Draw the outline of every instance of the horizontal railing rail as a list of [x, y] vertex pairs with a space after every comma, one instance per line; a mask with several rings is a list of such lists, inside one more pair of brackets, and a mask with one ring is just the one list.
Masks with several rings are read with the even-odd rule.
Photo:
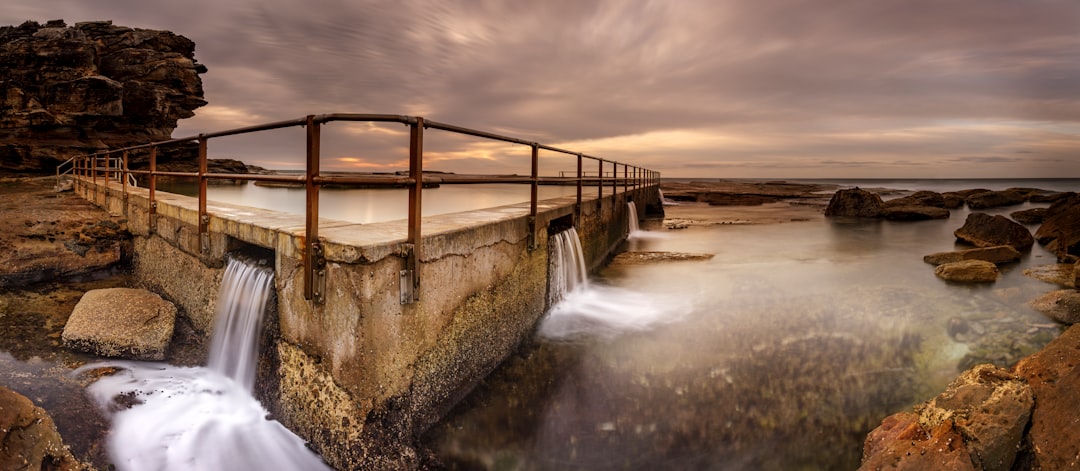
[[[424, 129], [431, 129], [525, 146], [531, 149], [531, 170], [529, 176], [511, 175], [451, 175], [430, 172], [430, 177], [441, 177], [440, 184], [514, 183], [531, 185], [529, 222], [530, 234], [529, 248], [535, 248], [538, 190], [540, 184], [576, 185], [575, 218], [579, 217], [584, 185], [595, 186], [598, 198], [602, 198], [607, 187], [611, 194], [660, 185], [660, 173], [649, 169], [509, 136], [404, 115], [337, 113], [307, 116], [303, 118], [274, 122], [108, 150], [76, 157], [63, 164], [73, 166], [65, 172], [97, 184], [97, 178], [120, 182], [122, 193], [126, 198], [129, 186], [134, 186], [136, 174], [148, 178], [149, 216], [152, 228], [156, 209], [157, 177], [194, 178], [198, 180], [198, 225], [200, 251], [209, 250], [209, 215], [207, 211], [207, 184], [212, 180], [300, 183], [305, 186], [305, 247], [303, 251], [305, 298], [322, 303], [325, 283], [325, 260], [319, 236], [319, 191], [321, 186], [331, 184], [356, 184], [376, 186], [405, 186], [408, 190], [408, 235], [400, 252], [406, 259], [403, 275], [402, 304], [419, 300], [419, 280], [416, 263], [421, 254], [422, 190], [424, 185], [423, 154]], [[320, 170], [321, 126], [335, 121], [381, 123], [400, 123], [409, 127], [409, 170], [407, 175], [323, 174]], [[211, 139], [255, 133], [302, 126], [306, 131], [306, 148], [305, 168], [302, 174], [213, 173], [208, 171], [208, 144]], [[166, 171], [157, 170], [158, 149], [186, 143], [198, 143], [198, 170], [194, 172]], [[576, 157], [576, 172], [559, 171], [559, 176], [540, 176], [539, 171], [540, 150]], [[135, 152], [149, 152], [149, 169], [129, 169], [129, 156]], [[592, 170], [584, 166], [589, 160]], [[57, 179], [62, 174], [58, 166]]]

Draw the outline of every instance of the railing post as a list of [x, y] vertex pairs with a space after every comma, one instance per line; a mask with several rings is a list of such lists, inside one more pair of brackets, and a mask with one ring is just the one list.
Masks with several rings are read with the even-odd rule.
[[538, 189], [538, 180], [539, 176], [538, 167], [538, 155], [539, 149], [537, 143], [532, 143], [531, 148], [531, 196], [530, 205], [529, 228], [530, 232], [529, 237], [528, 250], [534, 250], [538, 246], [536, 234], [537, 228], [537, 211]]
[[123, 213], [126, 218], [129, 214], [128, 205], [128, 190], [127, 185], [129, 165], [128, 167], [129, 157], [129, 153], [127, 149], [122, 152], [122, 160], [121, 180]]
[[209, 227], [209, 215], [207, 211], [207, 179], [206, 175], [208, 171], [207, 152], [207, 138], [201, 134], [198, 137], [199, 148], [198, 153], [198, 228], [200, 252], [204, 254], [208, 253], [210, 249]]
[[317, 304], [325, 303], [326, 269], [325, 253], [319, 239], [319, 194], [320, 186], [316, 179], [320, 173], [320, 165], [321, 123], [315, 119], [315, 115], [308, 115], [306, 122], [306, 150], [305, 193], [306, 208], [305, 215], [305, 248], [303, 257], [304, 271], [304, 291], [305, 299], [310, 300]]
[[419, 272], [419, 261], [422, 255], [422, 234], [421, 230], [422, 212], [423, 166], [423, 146], [424, 118], [416, 117], [410, 124], [410, 141], [409, 174], [413, 181], [408, 188], [408, 227], [407, 240], [401, 251], [405, 259], [404, 269], [400, 273], [399, 281], [400, 285], [399, 300], [401, 304], [410, 304], [419, 300], [420, 277]]
[[581, 153], [577, 153], [576, 193], [575, 214], [574, 222], [575, 226], [579, 224], [581, 213], [581, 205], [583, 193], [582, 183], [583, 173], [583, 158]]
[[624, 163], [623, 166], [623, 191], [624, 193], [628, 192], [629, 188], [629, 179], [628, 181], [629, 174], [629, 170], [628, 165]]
[[152, 233], [156, 231], [156, 212], [157, 208], [156, 195], [156, 172], [157, 146], [150, 147], [149, 166], [149, 197], [148, 220], [148, 232]]

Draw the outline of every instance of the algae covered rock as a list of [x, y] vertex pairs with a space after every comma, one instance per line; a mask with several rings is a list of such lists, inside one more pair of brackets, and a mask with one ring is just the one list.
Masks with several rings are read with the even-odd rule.
[[1001, 274], [994, 263], [982, 260], [964, 260], [962, 261], [941, 264], [935, 270], [935, 275], [945, 280], [954, 282], [967, 283], [984, 283], [996, 281]]
[[177, 310], [175, 306], [154, 293], [145, 290], [126, 288], [109, 288], [87, 291], [75, 307], [64, 328], [62, 336], [65, 345], [69, 348], [102, 356], [117, 357], [139, 360], [164, 360], [167, 346], [173, 334]]
[[92, 468], [74, 458], [69, 448], [64, 445], [52, 419], [42, 408], [35, 406], [28, 398], [0, 385], [0, 469], [9, 470], [87, 470]]

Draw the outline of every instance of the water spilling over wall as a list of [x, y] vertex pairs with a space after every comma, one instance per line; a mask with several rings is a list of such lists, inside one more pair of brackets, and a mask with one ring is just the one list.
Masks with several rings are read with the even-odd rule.
[[633, 234], [639, 231], [638, 218], [638, 214], [636, 206], [633, 201], [627, 202], [628, 211], [627, 215], [628, 221], [628, 234]]
[[243, 260], [229, 256], [222, 282], [215, 318], [215, 322], [208, 363], [208, 367], [238, 382], [246, 391], [251, 392], [254, 384], [256, 367], [258, 362], [258, 347], [259, 333], [267, 303], [273, 291], [273, 270], [256, 262]]
[[560, 301], [570, 292], [580, 287], [585, 288], [588, 284], [587, 275], [581, 243], [575, 228], [571, 227], [552, 236], [549, 245], [550, 249], [549, 264], [549, 282], [548, 299], [549, 305], [553, 305]]

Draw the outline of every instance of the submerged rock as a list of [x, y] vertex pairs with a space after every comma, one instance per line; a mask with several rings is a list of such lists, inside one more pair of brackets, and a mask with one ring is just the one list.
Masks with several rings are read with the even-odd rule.
[[990, 247], [1002, 245], [1009, 245], [1021, 251], [1028, 250], [1034, 245], [1034, 239], [1029, 230], [1018, 223], [1000, 215], [991, 216], [985, 213], [970, 213], [963, 226], [954, 232], [955, 238], [979, 247]]
[[162, 299], [159, 295], [145, 290], [126, 288], [109, 288], [87, 291], [75, 307], [64, 328], [62, 339], [68, 348], [109, 357], [119, 357], [137, 360], [164, 360], [166, 349], [173, 333], [177, 309], [172, 303]]
[[69, 448], [64, 445], [52, 419], [42, 408], [36, 406], [27, 398], [5, 387], [0, 386], [0, 469], [9, 470], [89, 470], [94, 468], [75, 459]]
[[974, 283], [995, 282], [1000, 273], [994, 263], [982, 260], [963, 260], [961, 261], [941, 264], [935, 270], [935, 275], [945, 280], [955, 282]]
[[881, 217], [884, 213], [884, 203], [879, 195], [856, 187], [857, 188], [838, 190], [831, 199], [825, 211], [825, 216], [851, 217], [867, 217], [872, 218]]
[[1080, 321], [1080, 292], [1072, 289], [1066, 289], [1049, 292], [1030, 302], [1030, 306], [1040, 312], [1056, 321], [1066, 324], [1074, 324]]
[[1076, 288], [1076, 266], [1071, 264], [1054, 264], [1031, 267], [1023, 271], [1024, 275], [1044, 282], [1056, 284], [1062, 287]]
[[1015, 262], [1020, 260], [1022, 254], [1013, 247], [1006, 245], [999, 246], [973, 249], [958, 251], [936, 253], [924, 256], [923, 260], [927, 263], [938, 265], [967, 260], [982, 260], [997, 264]]

